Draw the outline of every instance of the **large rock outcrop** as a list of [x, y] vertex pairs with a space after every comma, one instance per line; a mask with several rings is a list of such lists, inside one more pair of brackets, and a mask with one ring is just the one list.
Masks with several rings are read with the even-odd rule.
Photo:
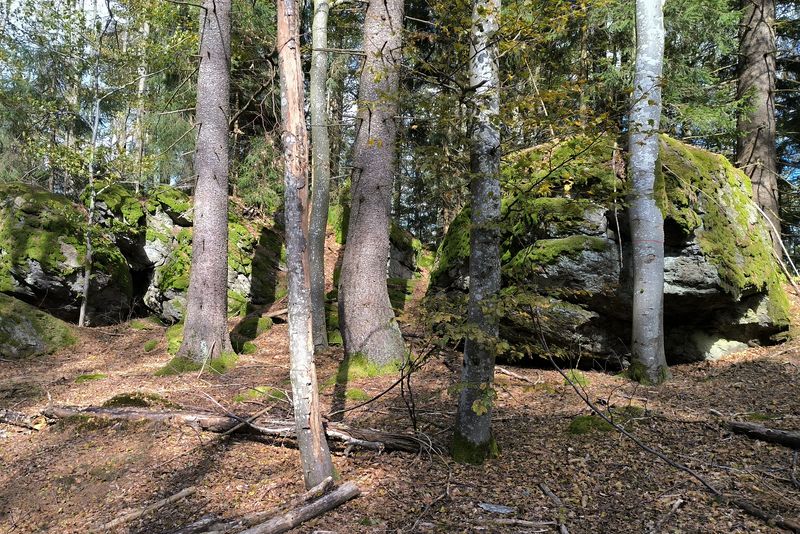
[[[182, 319], [191, 264], [192, 206], [190, 198], [178, 189], [162, 186], [151, 191], [146, 202], [137, 198], [121, 185], [99, 185], [95, 206], [95, 222], [91, 232], [94, 256], [88, 311], [89, 324], [107, 324], [124, 320], [143, 306], [167, 322], [176, 322]], [[86, 209], [64, 197], [21, 184], [0, 185], [0, 291], [12, 295], [68, 321], [76, 321], [79, 309], [85, 258], [85, 232], [88, 219]], [[249, 304], [264, 304], [284, 296], [285, 284], [281, 262], [282, 238], [275, 230], [244, 220], [232, 208], [229, 218], [229, 311], [233, 314], [244, 313]]]
[[[519, 152], [503, 170], [505, 186], [502, 255], [503, 282], [508, 291], [502, 301], [502, 336], [511, 343], [511, 355], [528, 356], [544, 354], [534, 323], [535, 315], [550, 349], [563, 358], [575, 361], [581, 358], [624, 359], [630, 335], [630, 241], [624, 205], [625, 195], [624, 158], [613, 150], [613, 140], [606, 138], [577, 138]], [[750, 196], [750, 180], [723, 157], [662, 136], [661, 141], [661, 172], [656, 194], [665, 218], [665, 321], [667, 353], [673, 361], [719, 357], [754, 343], [765, 343], [788, 326], [788, 302], [781, 286], [782, 276], [771, 252], [769, 232]], [[452, 309], [453, 302], [463, 302], [463, 292], [468, 288], [469, 208], [457, 215], [439, 249], [429, 294], [447, 294], [443, 302]]]

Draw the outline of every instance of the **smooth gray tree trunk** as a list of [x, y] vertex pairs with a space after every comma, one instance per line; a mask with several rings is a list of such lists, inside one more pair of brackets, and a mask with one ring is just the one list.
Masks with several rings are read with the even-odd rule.
[[328, 64], [327, 35], [329, 4], [328, 0], [314, 0], [314, 12], [312, 28], [312, 62], [310, 76], [310, 106], [312, 141], [311, 151], [312, 159], [312, 194], [311, 219], [309, 233], [309, 248], [311, 279], [311, 304], [314, 349], [326, 349], [328, 345], [325, 310], [325, 271], [324, 258], [330, 191], [331, 168], [330, 161], [330, 148], [328, 127], [326, 82], [328, 78]]
[[346, 353], [350, 355], [362, 352], [373, 363], [382, 364], [403, 360], [405, 354], [405, 346], [390, 303], [386, 282], [389, 250], [389, 224], [394, 175], [396, 171], [396, 125], [404, 9], [403, 0], [372, 0], [368, 5], [364, 25], [364, 64], [360, 78], [357, 128], [351, 194], [351, 208], [346, 245], [343, 257], [339, 293], [340, 325]]
[[227, 248], [229, 97], [230, 69], [230, 22], [231, 0], [204, 0], [200, 27], [201, 41], [197, 89], [196, 119], [198, 131], [195, 156], [195, 170], [198, 175], [194, 196], [194, 218], [191, 267], [185, 318], [184, 338], [177, 355], [199, 362], [217, 357], [224, 352], [232, 350], [227, 327]]
[[277, 7], [279, 64], [281, 93], [282, 135], [285, 166], [285, 216], [288, 280], [288, 312], [290, 364], [294, 414], [304, 479], [307, 488], [312, 488], [333, 474], [333, 466], [320, 414], [311, 325], [309, 261], [307, 245], [308, 225], [308, 161], [307, 134], [304, 115], [303, 80], [301, 66], [298, 11], [295, 0], [278, 0]]
[[669, 375], [664, 352], [663, 306], [664, 276], [664, 237], [663, 216], [655, 201], [654, 189], [659, 155], [659, 125], [661, 110], [661, 91], [664, 43], [663, 0], [636, 0], [636, 50], [635, 73], [629, 136], [631, 186], [629, 210], [633, 252], [633, 306], [632, 329], [632, 376], [641, 381], [655, 384], [663, 382]]
[[740, 27], [739, 74], [737, 90], [737, 98], [748, 98], [748, 110], [738, 117], [737, 163], [751, 179], [754, 199], [766, 214], [778, 234], [773, 236], [774, 251], [781, 258], [779, 202], [776, 144], [775, 104], [776, 56], [775, 17], [775, 0], [747, 0], [742, 2], [742, 19]]
[[470, 55], [470, 85], [475, 87], [471, 156], [471, 217], [469, 279], [468, 324], [480, 332], [476, 339], [468, 337], [465, 344], [464, 361], [452, 451], [454, 459], [461, 462], [480, 463], [497, 452], [491, 430], [492, 403], [494, 399], [493, 382], [495, 355], [494, 343], [498, 335], [498, 322], [492, 306], [500, 288], [499, 228], [501, 193], [499, 181], [500, 159], [499, 100], [499, 73], [498, 48], [495, 35], [499, 27], [501, 0], [476, 0], [473, 7]]

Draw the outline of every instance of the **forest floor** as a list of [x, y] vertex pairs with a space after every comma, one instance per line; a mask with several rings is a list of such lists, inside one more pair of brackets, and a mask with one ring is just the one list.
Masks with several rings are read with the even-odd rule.
[[[555, 369], [501, 366], [517, 377], [498, 372], [494, 429], [502, 454], [479, 467], [458, 465], [442, 454], [367, 451], [333, 446], [334, 464], [343, 480], [356, 482], [363, 495], [299, 528], [295, 532], [558, 532], [555, 524], [537, 527], [502, 524], [510, 518], [541, 522], [562, 521], [571, 532], [780, 532], [733, 506], [719, 503], [693, 478], [653, 457], [614, 430], [574, 434], [576, 417], [589, 415], [589, 409]], [[195, 431], [188, 427], [161, 423], [101, 423], [79, 419], [60, 421], [33, 432], [0, 423], [0, 533], [86, 532], [192, 485], [198, 490], [188, 497], [116, 528], [114, 532], [167, 533], [209, 514], [230, 518], [274, 507], [303, 492], [298, 453], [289, 443], [268, 443]], [[660, 387], [643, 387], [611, 373], [583, 371], [584, 391], [599, 405], [616, 410], [618, 421], [647, 444], [691, 468], [728, 496], [743, 498], [773, 514], [800, 520], [800, 468], [790, 449], [731, 434], [724, 425], [727, 420], [757, 421], [775, 428], [800, 430], [800, 340], [779, 346], [752, 349], [724, 360], [674, 366], [672, 380]], [[161, 378], [153, 375], [168, 359], [163, 327], [142, 320], [81, 331], [77, 345], [50, 356], [14, 362], [0, 360], [0, 407], [35, 415], [48, 405], [98, 406], [119, 394], [152, 393], [184, 408], [221, 412], [215, 401], [243, 417], [269, 407], [269, 418], [290, 418], [286, 324], [278, 324], [255, 340], [257, 353], [241, 356], [238, 365], [225, 375], [191, 373]], [[453, 351], [430, 359], [411, 381], [418, 429], [432, 439], [446, 445], [453, 425], [455, 401], [450, 389], [460, 376], [460, 356]], [[317, 356], [324, 414], [344, 401], [349, 408], [384, 390], [397, 380], [396, 374], [351, 379], [348, 384], [334, 384], [343, 351], [334, 348]], [[413, 430], [407, 407], [397, 387], [376, 402], [344, 414], [350, 425], [404, 433]], [[403, 317], [410, 322], [422, 290], [419, 283]], [[543, 482], [563, 501], [560, 509], [539, 487]], [[484, 509], [486, 503], [510, 507], [504, 515]], [[144, 345], [157, 339], [157, 348], [145, 353]]]

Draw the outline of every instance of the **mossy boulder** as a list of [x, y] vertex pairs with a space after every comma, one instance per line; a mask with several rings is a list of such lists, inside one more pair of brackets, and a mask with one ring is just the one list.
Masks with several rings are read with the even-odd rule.
[[[501, 335], [511, 343], [511, 354], [526, 356], [542, 355], [545, 351], [532, 327], [536, 317], [550, 349], [563, 359], [624, 357], [629, 339], [631, 307], [631, 245], [624, 203], [628, 185], [624, 172], [624, 158], [609, 136], [579, 137], [563, 142], [556, 142], [516, 153], [502, 169], [504, 187], [501, 254], [503, 286], [507, 288], [502, 301]], [[720, 357], [754, 342], [767, 343], [788, 326], [788, 301], [782, 289], [782, 274], [772, 256], [768, 229], [751, 198], [749, 179], [723, 157], [663, 136], [656, 198], [665, 218], [665, 319], [667, 352], [673, 361]], [[432, 293], [445, 292], [451, 295], [468, 290], [470, 213], [468, 206], [455, 218], [439, 248], [431, 277]]]
[[75, 338], [71, 328], [68, 324], [15, 298], [0, 293], [0, 357], [12, 359], [16, 359], [47, 354], [74, 343]]
[[[23, 184], [0, 184], [0, 291], [20, 298], [69, 321], [77, 320], [81, 299], [86, 248], [85, 239], [88, 217], [83, 207], [62, 196]], [[92, 225], [91, 232], [93, 258], [89, 305], [87, 312], [88, 321], [93, 324], [105, 324], [118, 321], [129, 314], [133, 296], [132, 278], [128, 262], [118, 246], [114, 234], [101, 225]]]

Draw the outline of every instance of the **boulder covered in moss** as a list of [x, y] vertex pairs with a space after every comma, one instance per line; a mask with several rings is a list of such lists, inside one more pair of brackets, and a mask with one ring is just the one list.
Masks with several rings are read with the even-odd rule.
[[[0, 292], [12, 295], [68, 321], [77, 321], [82, 293], [86, 245], [87, 213], [81, 206], [60, 195], [56, 195], [35, 187], [22, 184], [0, 184]], [[100, 225], [93, 225], [91, 235], [93, 250], [93, 261], [87, 317], [90, 324], [108, 324], [125, 318], [130, 311], [133, 294], [132, 280], [128, 262], [117, 245], [114, 235]]]
[[[501, 334], [511, 345], [510, 353], [522, 357], [544, 355], [540, 332], [552, 352], [565, 359], [594, 358], [622, 360], [627, 355], [631, 320], [631, 245], [625, 207], [627, 184], [623, 154], [614, 149], [614, 139], [602, 136], [594, 138], [580, 137], [521, 151], [503, 168], [502, 275], [505, 291], [501, 301]], [[769, 231], [751, 198], [748, 176], [733, 167], [725, 158], [662, 136], [657, 200], [665, 218], [665, 322], [667, 355], [674, 361], [721, 357], [753, 343], [768, 343], [788, 327], [788, 301], [782, 289], [782, 275], [772, 255]], [[429, 294], [446, 294], [448, 302], [464, 302], [463, 293], [468, 289], [469, 229], [469, 207], [455, 218], [438, 250]]]
[[75, 339], [70, 326], [66, 323], [36, 308], [10, 296], [0, 293], [0, 357], [12, 359], [17, 359], [47, 354], [74, 343]]

